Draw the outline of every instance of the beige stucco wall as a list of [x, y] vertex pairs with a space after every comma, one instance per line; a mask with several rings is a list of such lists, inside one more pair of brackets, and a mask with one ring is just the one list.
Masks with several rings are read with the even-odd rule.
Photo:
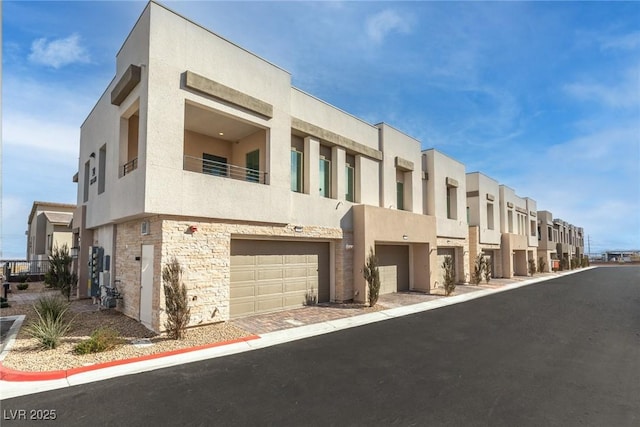
[[367, 302], [367, 286], [362, 273], [370, 248], [375, 248], [375, 244], [401, 244], [409, 246], [410, 266], [409, 280], [411, 289], [428, 292], [435, 287], [435, 277], [437, 265], [437, 248], [435, 230], [435, 218], [426, 215], [363, 205], [353, 206], [354, 217], [353, 272], [354, 301]]
[[[483, 174], [478, 172], [466, 174], [467, 207], [469, 208], [469, 225], [478, 226], [479, 236], [479, 243], [487, 245], [499, 245], [501, 237], [500, 228], [500, 199], [499, 186], [498, 182]], [[493, 206], [493, 229], [489, 229], [488, 212], [487, 206], [490, 202]], [[489, 200], [489, 196], [493, 196], [493, 200]]]
[[[426, 196], [425, 213], [436, 217], [437, 225], [437, 236], [442, 237], [447, 237], [459, 239], [466, 239], [468, 234], [468, 226], [466, 216], [466, 172], [463, 164], [433, 149], [423, 151], [423, 171], [428, 172], [428, 179], [423, 181], [424, 189]], [[456, 219], [447, 219], [447, 178], [454, 178], [458, 183], [456, 194], [456, 208], [455, 213]]]
[[[383, 153], [382, 171], [381, 172], [382, 180], [380, 188], [381, 198], [381, 207], [397, 209], [397, 184], [399, 175], [404, 183], [404, 210], [410, 212], [423, 213], [421, 166], [421, 159], [420, 142], [413, 138], [384, 123], [377, 125], [380, 130], [380, 149]], [[395, 166], [396, 158], [412, 163], [413, 167], [412, 171], [403, 170]]]

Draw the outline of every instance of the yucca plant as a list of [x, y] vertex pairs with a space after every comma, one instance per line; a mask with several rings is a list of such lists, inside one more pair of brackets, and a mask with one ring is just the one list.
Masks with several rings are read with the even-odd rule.
[[544, 272], [546, 266], [546, 262], [545, 262], [543, 257], [539, 257], [538, 262], [538, 272], [540, 273]]
[[536, 272], [536, 264], [534, 259], [533, 258], [529, 258], [528, 260], [528, 264], [529, 268], [528, 268], [530, 276], [534, 276]]
[[26, 329], [27, 333], [38, 341], [42, 349], [53, 349], [58, 346], [61, 338], [68, 332], [71, 327], [73, 320], [67, 320], [66, 315], [69, 309], [70, 304], [58, 297], [45, 297], [39, 299], [34, 305], [34, 309], [38, 318], [35, 322], [31, 323]]
[[476, 258], [474, 262], [474, 271], [472, 277], [472, 283], [476, 285], [476, 286], [480, 284], [482, 280], [483, 274], [486, 269], [486, 261], [481, 253]]

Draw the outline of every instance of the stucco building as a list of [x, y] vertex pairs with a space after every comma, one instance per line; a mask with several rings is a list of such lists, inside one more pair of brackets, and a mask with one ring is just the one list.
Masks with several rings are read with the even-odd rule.
[[76, 205], [50, 202], [35, 201], [32, 206], [28, 219], [28, 227], [26, 232], [27, 240], [27, 246], [26, 257], [27, 261], [46, 261], [54, 248], [66, 245], [69, 250], [73, 245], [71, 224]]

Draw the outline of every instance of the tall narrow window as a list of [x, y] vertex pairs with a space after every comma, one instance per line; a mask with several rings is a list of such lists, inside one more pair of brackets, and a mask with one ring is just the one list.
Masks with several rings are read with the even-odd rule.
[[331, 185], [331, 161], [325, 158], [321, 158], [319, 161], [319, 194], [323, 197], [331, 197], [330, 193]]
[[447, 195], [447, 219], [457, 219], [457, 188], [452, 186], [447, 186], [446, 197]]
[[537, 229], [537, 225], [535, 221], [533, 220], [531, 220], [530, 223], [530, 230], [531, 236], [536, 236]]
[[291, 152], [291, 190], [295, 192], [303, 192], [303, 153], [293, 149]]
[[260, 182], [260, 170], [259, 161], [260, 159], [259, 150], [255, 150], [246, 154], [246, 180], [250, 182], [256, 182], [256, 183]]
[[487, 203], [487, 229], [490, 230], [494, 230], [494, 207], [492, 203]]
[[87, 202], [89, 198], [89, 194], [90, 170], [90, 163], [88, 160], [85, 164], [84, 169], [83, 190], [83, 202]]
[[98, 182], [98, 194], [102, 194], [105, 190], [106, 166], [106, 159], [107, 151], [106, 144], [100, 148], [99, 153], [99, 159]]
[[404, 210], [404, 183], [402, 182], [397, 182], [397, 209], [400, 210]]
[[513, 233], [513, 211], [511, 210], [508, 211], [507, 219], [508, 233]]
[[354, 202], [355, 198], [354, 197], [354, 168], [350, 165], [347, 164], [345, 167], [346, 178], [345, 176], [346, 187], [345, 200], [350, 202]]

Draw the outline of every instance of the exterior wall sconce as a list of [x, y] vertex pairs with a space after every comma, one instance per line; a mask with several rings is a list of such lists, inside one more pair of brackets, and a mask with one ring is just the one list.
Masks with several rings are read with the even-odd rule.
[[190, 226], [189, 227], [189, 231], [190, 233], [194, 233], [198, 231], [198, 230], [197, 226], [193, 225], [192, 225]]
[[77, 259], [79, 254], [79, 249], [81, 248], [75, 246], [70, 248], [70, 255], [73, 259]]
[[303, 226], [294, 226], [294, 232], [295, 232], [299, 233], [303, 231]]
[[96, 157], [95, 152], [92, 152], [89, 157], [91, 158], [95, 158]]
[[402, 236], [403, 240], [408, 240], [408, 234], [407, 236], [406, 234]]

